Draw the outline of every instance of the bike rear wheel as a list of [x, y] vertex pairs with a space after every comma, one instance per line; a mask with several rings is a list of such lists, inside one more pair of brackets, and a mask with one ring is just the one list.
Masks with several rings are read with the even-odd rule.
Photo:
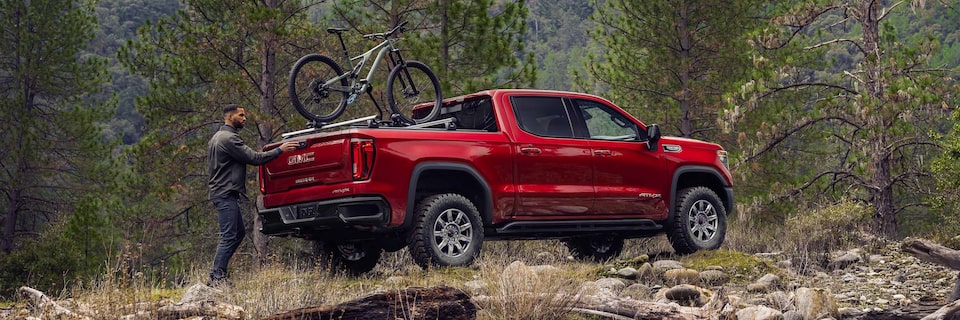
[[288, 89], [292, 103], [299, 113], [309, 120], [319, 123], [328, 123], [340, 116], [345, 110], [348, 94], [344, 90], [349, 87], [346, 78], [340, 79], [338, 84], [341, 90], [332, 90], [325, 83], [343, 73], [342, 68], [334, 61], [328, 57], [317, 54], [310, 54], [299, 59], [291, 70], [288, 82]]
[[442, 98], [440, 83], [436, 75], [423, 63], [416, 61], [408, 61], [398, 65], [390, 72], [387, 83], [387, 93], [388, 103], [393, 113], [399, 116], [401, 120], [411, 124], [417, 124], [433, 120], [439, 115]]

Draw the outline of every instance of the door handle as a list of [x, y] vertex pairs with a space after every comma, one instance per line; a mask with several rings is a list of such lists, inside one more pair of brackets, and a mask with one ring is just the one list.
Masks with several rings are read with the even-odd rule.
[[613, 153], [609, 150], [603, 149], [598, 149], [593, 151], [595, 155], [600, 156], [609, 156]]
[[520, 149], [521, 153], [526, 154], [539, 154], [542, 152], [540, 148], [532, 147], [533, 146], [529, 146], [525, 147], [521, 147]]

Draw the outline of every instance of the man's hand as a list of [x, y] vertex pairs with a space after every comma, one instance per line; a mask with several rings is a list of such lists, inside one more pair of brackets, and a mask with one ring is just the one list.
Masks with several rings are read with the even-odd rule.
[[299, 143], [295, 141], [289, 141], [282, 143], [279, 147], [279, 149], [284, 152], [288, 152], [294, 150], [298, 147]]

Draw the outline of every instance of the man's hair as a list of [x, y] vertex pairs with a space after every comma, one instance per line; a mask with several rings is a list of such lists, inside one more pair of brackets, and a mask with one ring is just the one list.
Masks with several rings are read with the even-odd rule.
[[224, 116], [232, 114], [242, 107], [236, 104], [227, 104], [223, 109], [223, 114]]

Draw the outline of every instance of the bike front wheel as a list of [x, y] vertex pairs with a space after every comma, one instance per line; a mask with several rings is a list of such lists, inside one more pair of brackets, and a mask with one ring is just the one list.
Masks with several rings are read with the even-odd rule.
[[345, 76], [334, 83], [338, 88], [326, 84], [330, 79], [334, 79], [343, 73], [341, 67], [334, 61], [328, 57], [317, 54], [310, 54], [299, 59], [291, 70], [288, 81], [288, 89], [291, 101], [298, 112], [309, 120], [319, 123], [328, 123], [340, 116], [344, 111], [347, 104], [348, 95], [346, 91], [348, 84]]
[[393, 113], [409, 124], [417, 124], [431, 121], [439, 115], [442, 98], [440, 83], [436, 75], [423, 63], [416, 61], [408, 61], [398, 65], [390, 72], [387, 83], [387, 93], [388, 103]]

